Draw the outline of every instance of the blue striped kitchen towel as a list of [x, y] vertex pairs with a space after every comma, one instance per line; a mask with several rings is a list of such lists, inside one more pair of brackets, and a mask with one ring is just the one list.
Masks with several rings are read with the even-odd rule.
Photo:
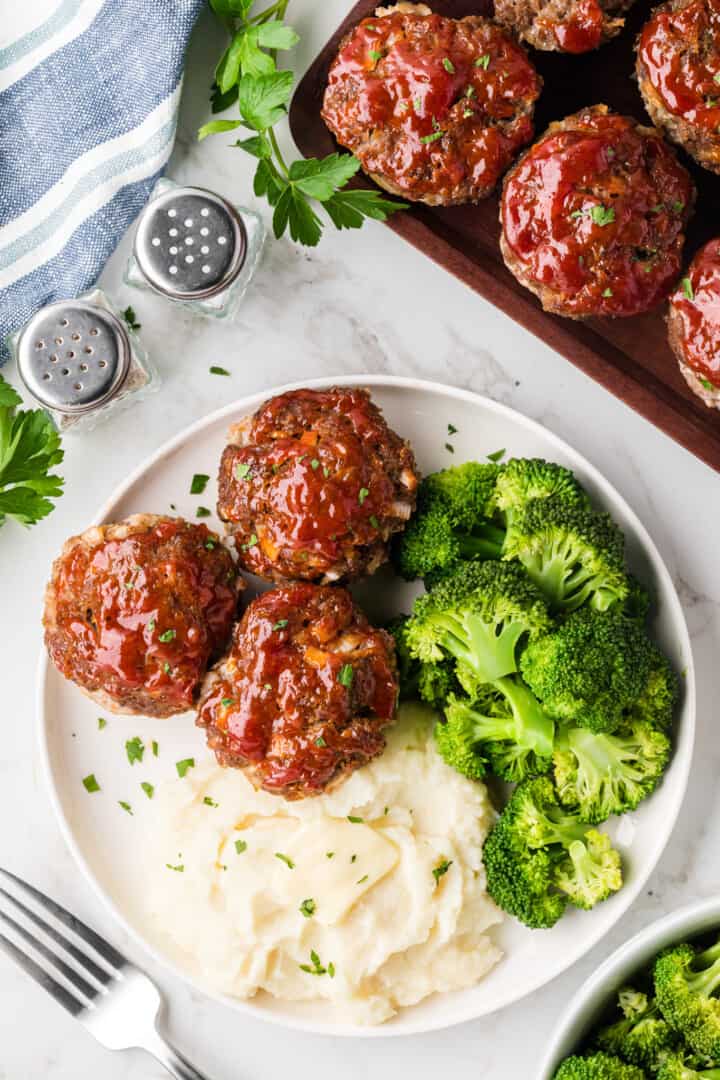
[[126, 229], [141, 209], [169, 157], [173, 143], [184, 56], [188, 39], [204, 0], [12, 0], [3, 6], [0, 34], [0, 344], [39, 307], [52, 300], [74, 296], [91, 286]]

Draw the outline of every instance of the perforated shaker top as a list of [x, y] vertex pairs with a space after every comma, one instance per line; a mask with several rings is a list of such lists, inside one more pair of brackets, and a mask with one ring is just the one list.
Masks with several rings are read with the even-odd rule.
[[122, 385], [130, 367], [131, 351], [129, 339], [125, 328], [112, 312], [92, 303], [77, 300], [55, 302], [42, 308], [24, 327], [17, 344], [17, 361], [19, 374], [31, 394], [45, 406], [63, 413], [75, 414], [89, 411], [109, 400]]
[[154, 289], [174, 299], [203, 299], [223, 291], [238, 274], [245, 260], [247, 241], [244, 225], [234, 208], [221, 197], [205, 189], [189, 187], [173, 187], [149, 202], [140, 217], [135, 238], [135, 256], [141, 273]]

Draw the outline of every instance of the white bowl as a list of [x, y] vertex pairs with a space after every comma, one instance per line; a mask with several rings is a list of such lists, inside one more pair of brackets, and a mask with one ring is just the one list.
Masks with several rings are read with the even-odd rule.
[[[297, 384], [318, 388], [336, 385], [367, 385], [393, 428], [413, 443], [422, 472], [486, 455], [503, 447], [514, 456], [541, 456], [572, 468], [597, 505], [609, 511], [625, 533], [628, 564], [651, 587], [659, 603], [652, 633], [679, 671], [685, 670], [674, 757], [659, 789], [635, 811], [609, 824], [609, 830], [624, 859], [624, 888], [591, 912], [569, 911], [552, 930], [531, 931], [509, 916], [494, 936], [506, 955], [485, 980], [470, 989], [431, 996], [380, 1027], [367, 1028], [333, 1019], [323, 1003], [289, 1003], [260, 995], [248, 1002], [213, 993], [228, 1006], [285, 1026], [331, 1035], [393, 1036], [434, 1030], [483, 1016], [509, 1005], [551, 981], [578, 960], [614, 926], [640, 892], [661, 855], [681, 808], [691, 763], [695, 726], [695, 684], [691, 646], [681, 606], [663, 559], [639, 519], [607, 480], [581, 455], [542, 426], [503, 405], [464, 390], [413, 379], [371, 375], [328, 378]], [[140, 779], [156, 783], [174, 774], [173, 762], [191, 756], [201, 759], [209, 753], [191, 718], [179, 716], [163, 721], [118, 716], [98, 735], [97, 708], [42, 657], [38, 693], [41, 756], [53, 804], [67, 844], [97, 893], [123, 926], [156, 957], [196, 986], [200, 983], [191, 963], [148, 920], [138, 900], [144, 887], [135, 850], [145, 828], [152, 828], [152, 803], [138, 793]], [[152, 455], [111, 496], [94, 521], [117, 520], [135, 512], [168, 510], [193, 519], [198, 501], [214, 505], [215, 479], [200, 498], [189, 495], [190, 478], [197, 471], [215, 475], [229, 424], [252, 411], [276, 391], [269, 390], [238, 401], [193, 424]], [[407, 610], [416, 588], [386, 574], [361, 586], [358, 595], [369, 616], [379, 618]], [[161, 753], [133, 770], [124, 757], [125, 738], [160, 739]], [[80, 778], [95, 772], [103, 792], [89, 797]], [[118, 800], [133, 801], [133, 818], [118, 808]], [[447, 451], [448, 425], [454, 426], [454, 455]]]
[[583, 985], [556, 1026], [544, 1059], [537, 1074], [536, 1080], [551, 1080], [562, 1061], [577, 1051], [619, 989], [627, 982], [631, 982], [634, 974], [651, 963], [655, 956], [668, 946], [695, 938], [714, 929], [720, 929], [720, 896], [688, 904], [652, 923], [616, 950]]

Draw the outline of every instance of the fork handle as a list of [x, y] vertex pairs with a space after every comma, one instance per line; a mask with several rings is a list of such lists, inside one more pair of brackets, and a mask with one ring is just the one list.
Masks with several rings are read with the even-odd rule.
[[153, 1033], [151, 1038], [142, 1047], [155, 1057], [176, 1080], [207, 1080], [209, 1079], [177, 1052], [156, 1029]]

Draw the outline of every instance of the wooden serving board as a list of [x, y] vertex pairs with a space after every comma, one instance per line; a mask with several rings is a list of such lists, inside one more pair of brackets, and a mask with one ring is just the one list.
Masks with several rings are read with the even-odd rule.
[[[716, 470], [720, 471], [720, 410], [710, 410], [687, 388], [667, 343], [664, 306], [648, 314], [624, 319], [593, 319], [580, 323], [544, 313], [535, 297], [516, 282], [503, 263], [499, 249], [498, 199], [494, 196], [475, 206], [440, 208], [417, 204], [389, 219], [388, 226], [520, 323]], [[591, 104], [604, 103], [649, 125], [634, 79], [634, 42], [653, 5], [646, 0], [638, 0], [628, 17], [624, 33], [601, 49], [578, 57], [529, 51], [545, 82], [536, 112], [536, 130], [539, 134], [552, 122]], [[329, 67], [341, 38], [351, 26], [374, 11], [377, 0], [360, 0], [306, 73], [294, 96], [290, 112], [291, 130], [298, 146], [305, 156], [323, 156], [338, 148], [319, 115]], [[705, 171], [681, 154], [698, 187], [698, 202], [689, 226], [686, 253], [688, 260], [701, 244], [720, 232], [720, 177]], [[433, 0], [434, 11], [452, 17], [491, 13], [488, 0]]]

